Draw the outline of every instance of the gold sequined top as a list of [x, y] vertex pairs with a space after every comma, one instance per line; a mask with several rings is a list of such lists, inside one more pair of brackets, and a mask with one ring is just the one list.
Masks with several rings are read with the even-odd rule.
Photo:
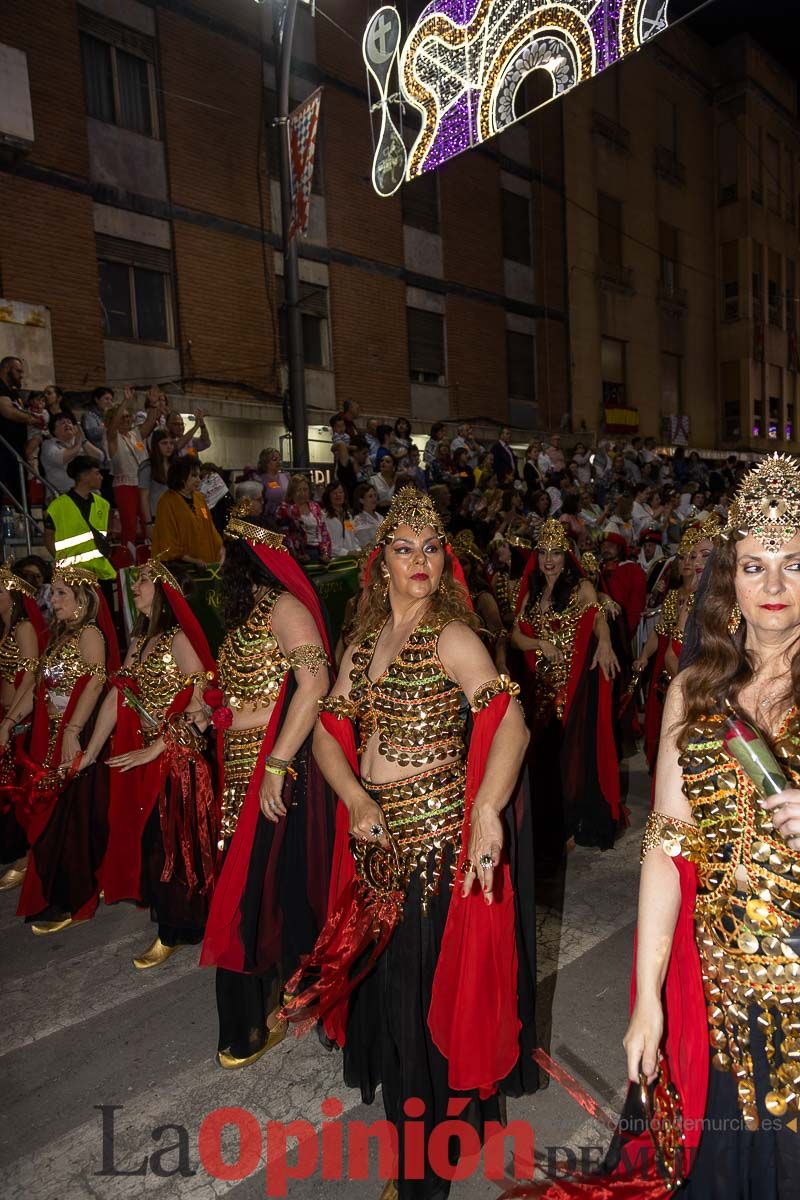
[[368, 672], [381, 630], [374, 631], [354, 650], [348, 712], [358, 721], [361, 753], [377, 731], [379, 753], [389, 761], [402, 766], [424, 767], [442, 760], [463, 758], [465, 754], [464, 734], [466, 715], [466, 701], [459, 685], [448, 676], [438, 655], [438, 640], [445, 623], [434, 619], [429, 623], [423, 620], [378, 680], [373, 682]]
[[579, 622], [589, 607], [581, 602], [578, 584], [573, 590], [565, 610], [558, 611], [551, 607], [545, 610], [541, 609], [538, 603], [526, 603], [519, 620], [527, 627], [523, 631], [527, 636], [553, 644], [562, 652], [561, 661], [552, 661], [543, 654], [537, 654], [536, 673], [536, 715], [542, 718], [553, 709], [560, 718], [564, 709], [566, 697], [566, 687], [570, 672], [575, 639]]
[[[697, 868], [696, 934], [705, 982], [713, 1067], [736, 1074], [740, 1109], [748, 1129], [758, 1127], [747, 1007], [756, 1005], [759, 1023], [766, 1037], [771, 1089], [766, 1098], [767, 1110], [775, 1116], [797, 1111], [800, 1081], [800, 854], [790, 850], [757, 800], [753, 786], [740, 766], [725, 752], [721, 735], [723, 717], [710, 717], [691, 730], [690, 741], [680, 757], [684, 791], [690, 803], [696, 827], [680, 826], [687, 836], [665, 848], [669, 854], [683, 853]], [[792, 787], [800, 781], [800, 719], [795, 709], [786, 716], [774, 747]], [[738, 865], [746, 869], [748, 884], [735, 880]], [[775, 1043], [779, 1027], [783, 1036], [782, 1047]]]
[[245, 622], [227, 633], [218, 654], [218, 677], [230, 708], [239, 710], [247, 708], [254, 710], [268, 707], [277, 700], [284, 677], [290, 668], [288, 660], [282, 653], [272, 629], [272, 616], [274, 607], [282, 592], [271, 588], [254, 606]]
[[179, 629], [175, 627], [159, 635], [150, 653], [144, 656], [148, 638], [142, 638], [137, 645], [134, 658], [125, 672], [136, 684], [138, 695], [145, 710], [160, 723], [178, 693], [194, 680], [182, 673], [174, 657], [172, 647], [174, 638]]
[[[657, 635], [679, 643], [683, 643], [684, 631], [679, 625], [680, 613], [680, 589], [674, 588], [669, 590], [663, 601], [660, 618], [654, 627]], [[687, 615], [692, 611], [696, 594], [690, 593], [687, 599]]]
[[106, 680], [106, 671], [104, 665], [88, 662], [81, 655], [79, 645], [81, 633], [88, 628], [95, 629], [102, 634], [96, 625], [87, 625], [58, 642], [48, 646], [39, 663], [39, 678], [47, 693], [47, 701], [50, 706], [60, 710], [66, 709], [72, 691], [77, 682], [84, 676], [89, 675]]
[[28, 659], [23, 653], [16, 639], [15, 632], [21, 621], [18, 621], [7, 633], [0, 643], [0, 681], [13, 684], [19, 672], [35, 671], [38, 665], [38, 659]]
[[503, 622], [510, 627], [514, 624], [517, 598], [519, 593], [520, 581], [512, 579], [508, 570], [501, 567], [495, 573], [492, 578], [492, 586], [494, 593]]

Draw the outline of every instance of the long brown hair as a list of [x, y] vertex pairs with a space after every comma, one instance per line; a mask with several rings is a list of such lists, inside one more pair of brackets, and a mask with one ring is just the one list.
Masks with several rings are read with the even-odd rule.
[[[686, 748], [693, 725], [702, 718], [725, 712], [726, 702], [735, 707], [739, 696], [754, 676], [753, 660], [746, 648], [746, 622], [742, 619], [733, 637], [728, 628], [736, 598], [735, 583], [738, 538], [731, 537], [713, 550], [700, 586], [692, 618], [693, 628], [685, 646], [683, 659], [689, 659], [680, 674], [683, 685], [684, 712], [677, 726], [679, 747]], [[791, 682], [785, 695], [786, 706], [792, 703], [800, 706], [800, 635], [791, 668]]]
[[[385, 548], [381, 547], [368, 568], [352, 628], [348, 633], [348, 644], [359, 643], [382, 626], [390, 613], [390, 603], [381, 569], [385, 559]], [[439, 587], [431, 598], [426, 618], [438, 618], [461, 621], [473, 629], [477, 629], [481, 623], [469, 606], [468, 594], [454, 576], [451, 555], [445, 550], [444, 565]]]

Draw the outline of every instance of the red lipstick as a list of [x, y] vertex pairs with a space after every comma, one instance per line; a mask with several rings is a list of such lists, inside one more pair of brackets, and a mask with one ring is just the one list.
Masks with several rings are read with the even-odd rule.
[[427, 574], [423, 572], [419, 572], [412, 575], [411, 578], [414, 580], [427, 580], [428, 578]]
[[788, 607], [788, 605], [782, 604], [766, 604], [759, 606], [764, 610], [772, 612], [777, 612], [782, 611]]

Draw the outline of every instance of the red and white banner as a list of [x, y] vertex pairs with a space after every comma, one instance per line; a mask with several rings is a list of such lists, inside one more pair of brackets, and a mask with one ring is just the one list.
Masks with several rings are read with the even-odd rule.
[[318, 88], [288, 116], [288, 127], [292, 201], [292, 219], [289, 232], [289, 239], [307, 232], [319, 115], [322, 89]]

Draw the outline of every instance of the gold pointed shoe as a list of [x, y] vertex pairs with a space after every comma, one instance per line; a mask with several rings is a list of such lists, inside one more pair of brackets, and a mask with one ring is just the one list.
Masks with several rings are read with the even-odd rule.
[[268, 1031], [268, 1035], [264, 1045], [252, 1054], [244, 1058], [237, 1058], [226, 1051], [218, 1051], [217, 1060], [220, 1067], [227, 1070], [243, 1068], [255, 1062], [270, 1050], [284, 1040], [288, 1030], [288, 1021], [279, 1021], [273, 1028]]
[[5, 891], [14, 889], [20, 886], [24, 881], [26, 874], [27, 867], [20, 868], [11, 867], [0, 876], [0, 891]]
[[398, 1192], [397, 1185], [395, 1180], [388, 1180], [381, 1193], [380, 1200], [398, 1200]]
[[60, 932], [74, 925], [80, 924], [85, 922], [76, 920], [70, 916], [57, 921], [48, 921], [32, 922], [31, 927], [32, 933], [37, 936], [44, 936]]
[[161, 965], [178, 950], [180, 946], [167, 946], [163, 944], [158, 936], [143, 954], [132, 960], [134, 967], [140, 970], [149, 969]]

